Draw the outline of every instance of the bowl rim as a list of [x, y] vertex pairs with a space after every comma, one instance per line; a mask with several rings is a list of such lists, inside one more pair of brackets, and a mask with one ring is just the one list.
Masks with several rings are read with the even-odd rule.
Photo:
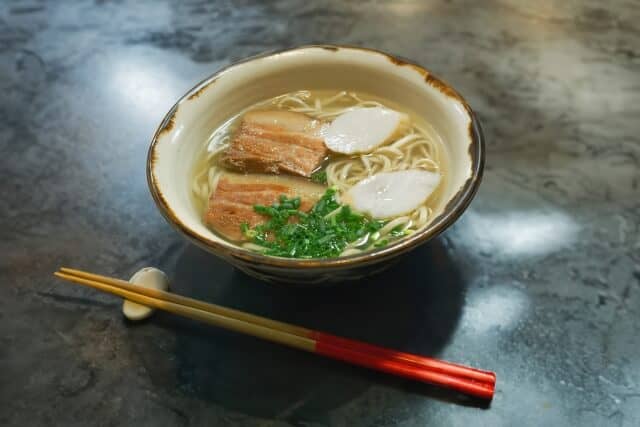
[[[350, 45], [310, 44], [291, 48], [268, 51], [236, 61], [221, 68], [198, 83], [177, 100], [161, 121], [154, 134], [148, 151], [146, 168], [148, 185], [155, 204], [168, 222], [191, 241], [200, 247], [221, 257], [243, 260], [257, 266], [262, 265], [281, 268], [303, 268], [311, 270], [333, 268], [346, 268], [377, 263], [404, 253], [437, 236], [457, 220], [466, 209], [474, 197], [482, 179], [485, 161], [485, 142], [481, 125], [475, 113], [461, 95], [447, 83], [434, 75], [426, 68], [409, 60], [379, 50]], [[310, 259], [276, 257], [257, 253], [228, 244], [223, 244], [210, 239], [196, 232], [182, 222], [172, 210], [157, 184], [154, 172], [156, 149], [164, 132], [171, 130], [174, 124], [174, 118], [181, 104], [195, 98], [220, 76], [243, 64], [261, 59], [302, 50], [319, 48], [335, 52], [341, 50], [354, 50], [376, 55], [382, 55], [394, 65], [411, 67], [424, 76], [425, 82], [463, 105], [470, 119], [468, 131], [471, 142], [468, 150], [471, 161], [471, 175], [448, 202], [442, 212], [425, 229], [391, 243], [387, 246], [362, 253], [342, 257]]]

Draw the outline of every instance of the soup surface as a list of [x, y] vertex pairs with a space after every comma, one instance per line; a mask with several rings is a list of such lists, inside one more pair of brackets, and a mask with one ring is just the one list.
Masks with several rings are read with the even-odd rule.
[[342, 91], [300, 91], [282, 95], [257, 104], [231, 118], [205, 141], [193, 167], [190, 194], [207, 227], [218, 235], [239, 246], [268, 255], [298, 258], [322, 258], [350, 255], [381, 247], [427, 226], [433, 217], [446, 176], [447, 159], [442, 140], [428, 122], [384, 100], [361, 93]]

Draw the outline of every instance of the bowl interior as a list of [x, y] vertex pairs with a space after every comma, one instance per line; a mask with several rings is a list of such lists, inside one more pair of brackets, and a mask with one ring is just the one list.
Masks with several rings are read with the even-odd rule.
[[[149, 174], [150, 184], [170, 220], [179, 225], [181, 229], [204, 245], [235, 247], [211, 232], [202, 222], [189, 194], [190, 189], [191, 169], [202, 146], [214, 130], [239, 112], [258, 102], [289, 92], [300, 90], [346, 90], [360, 92], [385, 99], [405, 110], [409, 110], [429, 123], [443, 139], [448, 172], [434, 213], [437, 218], [451, 208], [450, 201], [455, 198], [477, 171], [477, 159], [473, 160], [473, 134], [471, 111], [456, 93], [423, 69], [378, 52], [355, 48], [306, 47], [253, 59], [231, 66], [201, 83], [181, 99], [167, 116], [156, 134], [150, 151]], [[436, 224], [432, 223], [418, 235], [426, 232]]]

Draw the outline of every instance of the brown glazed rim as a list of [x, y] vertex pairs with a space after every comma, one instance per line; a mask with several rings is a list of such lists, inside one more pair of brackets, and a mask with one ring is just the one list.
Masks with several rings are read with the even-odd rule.
[[[222, 68], [196, 85], [178, 100], [166, 115], [154, 134], [148, 153], [147, 162], [147, 180], [154, 201], [167, 221], [199, 246], [223, 258], [240, 260], [251, 263], [256, 267], [264, 266], [268, 267], [319, 270], [335, 268], [347, 268], [377, 263], [394, 257], [408, 251], [438, 235], [458, 219], [470, 203], [478, 189], [483, 174], [485, 155], [484, 138], [480, 124], [475, 114], [463, 98], [450, 86], [422, 66], [377, 50], [347, 45], [306, 45], [290, 49], [268, 52], [250, 57]], [[156, 149], [160, 136], [173, 128], [176, 114], [181, 104], [196, 98], [211, 86], [220, 75], [243, 63], [294, 51], [317, 48], [336, 52], [340, 50], [356, 50], [382, 56], [397, 66], [409, 66], [424, 76], [425, 82], [464, 106], [470, 118], [468, 133], [472, 141], [469, 147], [469, 155], [471, 159], [471, 175], [458, 191], [449, 201], [440, 215], [434, 219], [427, 228], [390, 244], [385, 247], [368, 252], [335, 258], [311, 259], [292, 259], [263, 255], [230, 245], [222, 244], [199, 234], [187, 227], [175, 214], [157, 185], [154, 173], [154, 164], [157, 157]]]

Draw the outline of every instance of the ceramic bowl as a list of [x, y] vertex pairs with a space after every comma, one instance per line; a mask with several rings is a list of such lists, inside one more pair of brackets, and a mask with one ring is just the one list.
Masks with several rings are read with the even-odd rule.
[[[379, 51], [355, 47], [321, 45], [304, 47], [253, 57], [224, 68], [200, 83], [183, 96], [169, 111], [153, 136], [147, 160], [147, 174], [150, 191], [160, 211], [172, 225], [194, 243], [227, 261], [248, 274], [263, 280], [303, 285], [358, 279], [381, 271], [399, 257], [436, 236], [452, 224], [468, 206], [478, 187], [483, 170], [484, 156], [483, 136], [477, 119], [465, 100], [450, 86], [420, 66]], [[422, 230], [374, 251], [339, 258], [304, 260], [264, 256], [236, 246], [217, 236], [204, 225], [190, 197], [190, 172], [198, 150], [215, 129], [242, 110], [258, 102], [292, 91], [316, 89], [351, 90], [384, 98], [426, 119], [443, 138], [448, 162], [448, 174], [431, 223]]]

